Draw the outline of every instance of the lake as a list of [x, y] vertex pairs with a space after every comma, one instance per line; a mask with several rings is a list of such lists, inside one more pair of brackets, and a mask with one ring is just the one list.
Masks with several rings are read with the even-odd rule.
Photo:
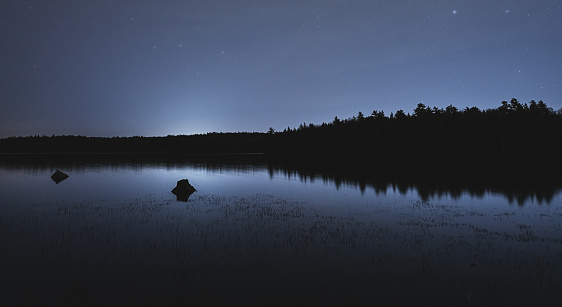
[[[345, 167], [308, 161], [298, 162], [267, 158], [262, 155], [164, 157], [97, 156], [6, 156], [0, 156], [0, 286], [3, 301], [13, 305], [59, 304], [66, 305], [107, 305], [134, 304], [149, 305], [221, 304], [300, 305], [343, 304], [382, 306], [434, 304], [459, 306], [551, 304], [562, 301], [562, 185], [536, 177], [512, 178], [505, 182], [488, 174], [451, 176], [455, 171], [430, 169], [409, 171], [352, 166]], [[186, 201], [179, 201], [171, 192], [178, 180], [186, 178], [198, 190]], [[49, 177], [58, 169], [70, 176], [57, 184]]]

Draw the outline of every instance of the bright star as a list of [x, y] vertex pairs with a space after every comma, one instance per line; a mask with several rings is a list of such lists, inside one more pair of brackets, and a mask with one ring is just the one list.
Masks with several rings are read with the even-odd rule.
[[452, 14], [456, 15], [458, 11], [457, 10], [453, 10], [452, 13]]

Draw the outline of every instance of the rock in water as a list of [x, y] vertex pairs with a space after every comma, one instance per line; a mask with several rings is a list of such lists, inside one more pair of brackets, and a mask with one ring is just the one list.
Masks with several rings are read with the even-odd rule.
[[177, 196], [177, 200], [187, 202], [191, 194], [197, 190], [191, 185], [187, 179], [183, 179], [178, 181], [176, 186], [171, 192]]
[[70, 176], [64, 173], [59, 170], [56, 170], [54, 174], [51, 177], [52, 180], [57, 184], [61, 182], [69, 177]]

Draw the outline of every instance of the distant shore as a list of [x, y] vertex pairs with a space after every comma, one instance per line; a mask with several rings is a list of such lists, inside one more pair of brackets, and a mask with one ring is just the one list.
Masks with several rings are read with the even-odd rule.
[[549, 162], [555, 163], [562, 154], [562, 110], [555, 111], [542, 101], [523, 103], [513, 99], [509, 102], [503, 101], [501, 106], [495, 109], [481, 110], [475, 107], [460, 110], [451, 105], [444, 109], [432, 108], [420, 103], [412, 114], [400, 110], [387, 116], [381, 111], [374, 110], [371, 115], [366, 116], [359, 112], [357, 116], [342, 120], [336, 116], [332, 122], [317, 125], [304, 123], [293, 129], [289, 127], [280, 132], [270, 127], [268, 132], [211, 133], [194, 135], [171, 135], [160, 137], [94, 137], [67, 135], [12, 137], [0, 139], [0, 153], [91, 154], [168, 155], [223, 154], [269, 154], [291, 156], [355, 155], [381, 157], [401, 157], [406, 160], [424, 158], [468, 160], [485, 162], [491, 160], [502, 163], [529, 164]]

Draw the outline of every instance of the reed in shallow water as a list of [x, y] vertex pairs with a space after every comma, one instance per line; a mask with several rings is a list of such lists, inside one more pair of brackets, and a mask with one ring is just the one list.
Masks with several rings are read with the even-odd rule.
[[12, 205], [0, 219], [0, 242], [3, 253], [1, 267], [4, 277], [2, 286], [10, 302], [27, 304], [41, 301], [86, 304], [98, 304], [103, 302], [184, 303], [240, 302], [252, 303], [291, 302], [320, 303], [324, 302], [393, 303], [429, 302], [459, 304], [494, 302], [533, 302], [537, 300], [552, 301], [560, 299], [562, 247], [562, 239], [558, 234], [562, 209], [554, 207], [548, 215], [540, 213], [533, 217], [513, 210], [483, 211], [477, 208], [418, 201], [405, 204], [368, 203], [360, 209], [333, 211], [303, 202], [296, 202], [264, 194], [241, 197], [228, 197], [197, 193], [186, 203], [179, 203], [162, 196], [150, 195], [125, 202], [66, 202], [23, 206]]

